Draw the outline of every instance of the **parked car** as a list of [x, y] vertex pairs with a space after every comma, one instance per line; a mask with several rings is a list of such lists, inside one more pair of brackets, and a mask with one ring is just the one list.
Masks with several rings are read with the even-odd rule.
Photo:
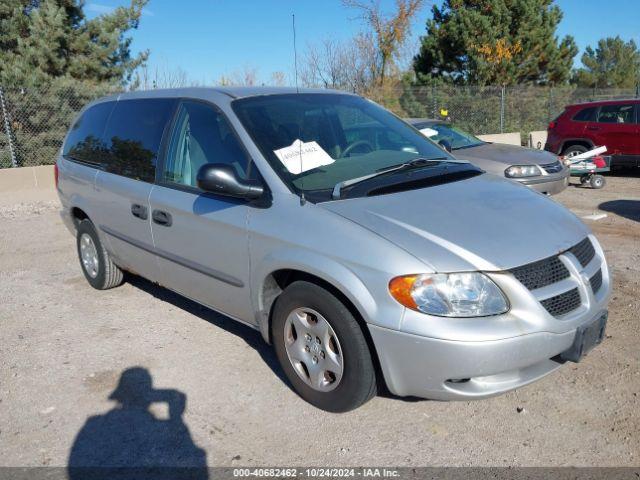
[[[134, 272], [260, 331], [265, 341], [272, 343], [281, 366], [296, 393], [321, 409], [339, 412], [355, 408], [374, 396], [383, 381], [393, 394], [445, 400], [485, 398], [528, 384], [557, 369], [565, 361], [577, 361], [603, 339], [611, 281], [603, 250], [589, 229], [573, 214], [550, 199], [456, 159], [385, 109], [359, 96], [331, 91], [260, 88], [192, 88], [126, 93], [101, 99], [86, 107], [69, 132], [55, 167], [64, 223], [76, 237], [80, 265], [89, 284], [100, 291], [120, 285], [125, 271]], [[378, 141], [352, 133], [373, 122], [379, 125], [387, 137]]]
[[425, 119], [407, 119], [411, 124], [433, 141], [441, 145], [453, 154], [456, 158], [466, 160], [478, 166], [489, 173], [509, 178], [540, 192], [551, 195], [559, 193], [569, 185], [569, 170], [556, 156], [544, 151], [511, 145], [486, 142], [463, 130], [445, 121]]
[[566, 106], [561, 114], [548, 125], [548, 137], [545, 146], [545, 150], [570, 157], [599, 146], [607, 146], [607, 155], [611, 155], [612, 167], [640, 167], [640, 98], [631, 100], [621, 100], [590, 102]]

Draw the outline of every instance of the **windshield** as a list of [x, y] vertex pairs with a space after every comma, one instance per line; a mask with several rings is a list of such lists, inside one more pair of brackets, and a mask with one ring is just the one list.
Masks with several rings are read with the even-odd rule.
[[240, 120], [272, 167], [296, 193], [304, 192], [316, 200], [328, 200], [335, 185], [341, 182], [371, 174], [390, 167], [410, 162], [418, 158], [456, 161], [435, 144], [389, 112], [376, 104], [358, 96], [338, 94], [302, 94], [268, 95], [235, 100], [233, 107]]
[[430, 124], [426, 123], [417, 125], [416, 126], [421, 132], [431, 140], [437, 143], [443, 140], [450, 142], [452, 150], [475, 146], [483, 144], [484, 142], [473, 135], [449, 124], [437, 123]]

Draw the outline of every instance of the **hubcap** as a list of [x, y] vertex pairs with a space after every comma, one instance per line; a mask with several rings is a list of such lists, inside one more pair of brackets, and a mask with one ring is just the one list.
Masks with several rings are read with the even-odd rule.
[[285, 346], [288, 358], [297, 374], [304, 382], [315, 390], [325, 392], [335, 389], [338, 385], [343, 375], [344, 367], [342, 350], [337, 335], [329, 323], [323, 316], [313, 309], [303, 307], [294, 310], [288, 316], [285, 323], [284, 336]]
[[91, 278], [96, 278], [99, 268], [99, 264], [96, 247], [90, 235], [83, 233], [80, 239], [80, 253], [82, 264], [84, 269]]

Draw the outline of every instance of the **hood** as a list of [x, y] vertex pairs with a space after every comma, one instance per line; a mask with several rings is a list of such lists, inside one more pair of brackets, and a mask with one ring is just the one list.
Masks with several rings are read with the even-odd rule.
[[532, 149], [511, 145], [491, 143], [486, 143], [478, 146], [454, 150], [452, 153], [456, 158], [468, 161], [491, 173], [498, 174], [502, 176], [507, 166], [514, 165], [525, 165], [534, 164], [539, 165], [552, 163], [558, 160], [557, 156], [545, 151], [541, 150]]
[[484, 174], [474, 178], [421, 189], [385, 195], [322, 203], [318, 205], [350, 220], [389, 240], [425, 263], [435, 272], [448, 272], [478, 270], [495, 271], [516, 267], [557, 254], [575, 245], [589, 233], [588, 229], [575, 215], [553, 200], [522, 185], [490, 175]]

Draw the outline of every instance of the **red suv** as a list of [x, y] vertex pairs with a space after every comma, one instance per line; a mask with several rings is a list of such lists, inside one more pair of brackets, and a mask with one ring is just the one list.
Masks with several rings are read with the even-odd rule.
[[566, 106], [562, 114], [549, 124], [547, 142], [545, 146], [545, 150], [558, 154], [569, 156], [584, 152], [592, 148], [600, 146], [607, 146], [607, 155], [612, 155], [612, 166], [640, 167], [640, 99], [627, 100], [599, 101]]

